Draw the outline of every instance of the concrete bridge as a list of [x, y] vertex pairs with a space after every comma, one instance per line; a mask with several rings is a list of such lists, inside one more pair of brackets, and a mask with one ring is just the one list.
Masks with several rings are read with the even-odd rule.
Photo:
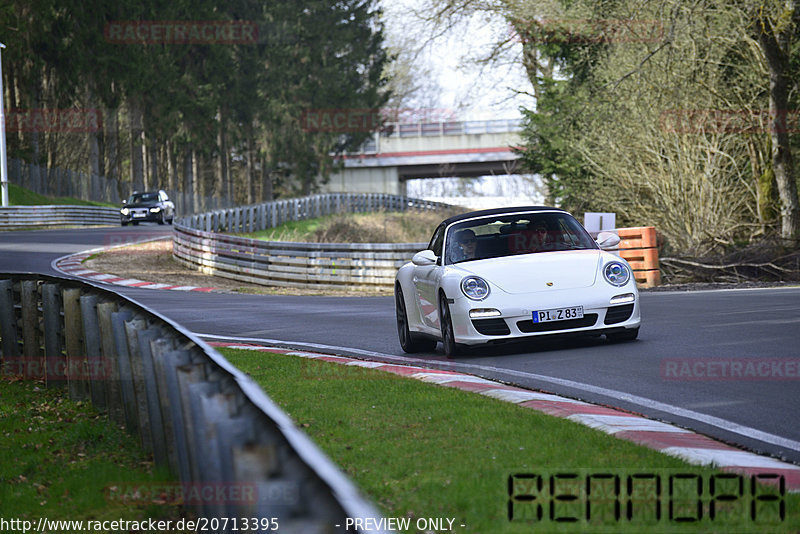
[[390, 123], [384, 132], [375, 134], [357, 153], [348, 153], [342, 156], [344, 167], [342, 171], [331, 176], [329, 183], [322, 187], [322, 192], [357, 192], [406, 194], [406, 181], [412, 179], [448, 177], [469, 177], [516, 174], [519, 156], [512, 152], [511, 147], [522, 145], [519, 133], [522, 129], [521, 120], [486, 120], [481, 121]]

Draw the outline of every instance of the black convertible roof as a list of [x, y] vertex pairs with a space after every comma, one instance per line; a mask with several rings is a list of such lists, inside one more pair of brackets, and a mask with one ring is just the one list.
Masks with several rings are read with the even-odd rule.
[[455, 222], [479, 217], [495, 215], [501, 215], [513, 213], [535, 211], [557, 211], [567, 213], [565, 210], [558, 208], [543, 206], [520, 206], [516, 207], [496, 208], [469, 212], [453, 216], [443, 221], [442, 224], [448, 225]]

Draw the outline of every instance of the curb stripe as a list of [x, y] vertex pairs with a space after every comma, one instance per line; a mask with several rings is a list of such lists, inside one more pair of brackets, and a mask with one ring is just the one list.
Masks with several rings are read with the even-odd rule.
[[[51, 263], [51, 267], [56, 271], [79, 278], [111, 285], [149, 289], [210, 292], [218, 289], [211, 287], [201, 287], [148, 282], [135, 279], [125, 279], [116, 275], [96, 272], [85, 268], [82, 262], [93, 254], [116, 248], [138, 244], [146, 243], [147, 241], [139, 243], [127, 243], [120, 245], [99, 248], [73, 254], [56, 259]], [[149, 241], [156, 241], [160, 239]]]

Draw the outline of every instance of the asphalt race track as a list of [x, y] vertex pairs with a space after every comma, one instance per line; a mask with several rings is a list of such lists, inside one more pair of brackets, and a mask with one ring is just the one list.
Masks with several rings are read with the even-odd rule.
[[[643, 324], [638, 341], [611, 345], [602, 338], [537, 340], [531, 343], [477, 349], [452, 361], [437, 353], [405, 356], [397, 341], [392, 297], [326, 297], [264, 296], [113, 288], [210, 339], [255, 341], [327, 352], [457, 370], [524, 386], [622, 408], [683, 426], [764, 453], [800, 464], [800, 287], [686, 292], [642, 292]], [[50, 263], [60, 256], [93, 248], [169, 234], [172, 228], [141, 224], [134, 228], [104, 228], [0, 233], [0, 270], [56, 274]]]

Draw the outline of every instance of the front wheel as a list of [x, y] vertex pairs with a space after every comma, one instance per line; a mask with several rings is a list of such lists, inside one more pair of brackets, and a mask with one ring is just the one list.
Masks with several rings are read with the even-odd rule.
[[459, 348], [455, 342], [453, 325], [448, 303], [445, 296], [441, 294], [439, 307], [440, 317], [441, 335], [444, 352], [447, 357], [455, 357], [459, 352]]
[[408, 353], [429, 352], [435, 349], [436, 341], [425, 338], [420, 338], [414, 335], [409, 329], [408, 318], [402, 290], [399, 284], [395, 287], [395, 298], [397, 327], [400, 344], [404, 352]]

